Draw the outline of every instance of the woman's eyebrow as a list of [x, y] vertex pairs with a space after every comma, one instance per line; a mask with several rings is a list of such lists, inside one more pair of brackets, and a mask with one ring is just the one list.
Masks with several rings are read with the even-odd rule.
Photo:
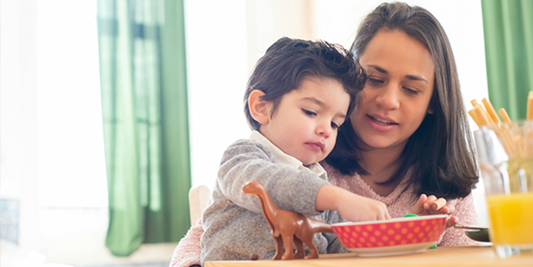
[[371, 67], [375, 69], [379, 72], [386, 74], [388, 74], [388, 71], [376, 65], [368, 65], [368, 67]]
[[[428, 81], [422, 77], [421, 76], [413, 75], [407, 75], [404, 77], [410, 80], [418, 81], [422, 81], [426, 83], [428, 83]], [[368, 65], [368, 67], [372, 67], [373, 68], [379, 72], [384, 74], [388, 74], [388, 71], [376, 65]]]
[[428, 81], [420, 76], [412, 75], [406, 75], [405, 77], [408, 79], [418, 81], [422, 81], [426, 83], [428, 83]]

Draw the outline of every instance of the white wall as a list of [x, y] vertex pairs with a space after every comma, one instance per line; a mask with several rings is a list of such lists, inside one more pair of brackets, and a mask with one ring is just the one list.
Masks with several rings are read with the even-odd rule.
[[[19, 221], [19, 243], [14, 245], [2, 239], [0, 254], [1, 266], [26, 262], [31, 255], [43, 254], [47, 263], [60, 263], [78, 266], [130, 262], [169, 262], [176, 243], [144, 245], [131, 256], [126, 258], [113, 256], [104, 245], [108, 222], [107, 195], [101, 114], [96, 23], [96, 1], [40, 0], [0, 1], [0, 198], [20, 200]], [[13, 259], [17, 255], [24, 258]]]
[[[36, 248], [40, 245], [37, 241], [40, 235], [37, 230], [39, 222], [38, 212], [38, 193], [37, 156], [36, 152], [37, 142], [37, 82], [35, 32], [36, 28], [36, 9], [35, 0], [12, 1], [2, 0], [0, 14], [2, 29], [0, 33], [0, 67], [1, 71], [0, 82], [0, 119], [1, 123], [0, 142], [1, 153], [0, 170], [0, 194], [2, 198], [19, 199], [19, 229], [25, 229], [19, 232], [19, 243], [29, 248]], [[7, 23], [11, 27], [5, 27]]]
[[223, 1], [207, 1], [185, 0], [187, 53], [187, 66], [189, 93], [189, 121], [193, 185], [206, 184], [210, 187], [216, 176], [216, 172], [223, 152], [235, 139], [248, 137], [249, 131], [242, 110], [242, 93], [246, 83], [249, 70], [247, 66], [247, 53], [245, 0]]
[[42, 206], [68, 207], [107, 207], [107, 185], [105, 167], [100, 91], [98, 45], [96, 21], [96, 1], [45, 0], [47, 1], [37, 1], [36, 54], [37, 84], [38, 141], [39, 201]]

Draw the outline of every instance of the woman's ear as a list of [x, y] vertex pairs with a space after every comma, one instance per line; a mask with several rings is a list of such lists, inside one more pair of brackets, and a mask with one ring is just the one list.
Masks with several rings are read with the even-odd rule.
[[427, 110], [428, 115], [429, 114], [433, 114], [434, 112], [432, 106], [430, 105]]
[[268, 124], [270, 118], [270, 114], [272, 102], [261, 99], [266, 94], [262, 91], [256, 89], [249, 94], [248, 101], [248, 105], [250, 112], [251, 116], [258, 122], [262, 125]]

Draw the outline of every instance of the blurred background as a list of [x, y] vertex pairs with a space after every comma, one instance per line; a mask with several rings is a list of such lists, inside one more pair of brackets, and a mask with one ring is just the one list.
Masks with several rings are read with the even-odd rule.
[[[222, 153], [228, 145], [250, 134], [242, 109], [242, 97], [251, 68], [269, 45], [282, 36], [325, 40], [349, 47], [362, 18], [382, 1], [366, 0], [174, 0], [90, 0], [80, 1], [58, 0], [0, 0], [0, 198], [1, 266], [32, 266], [60, 264], [76, 266], [168, 266], [174, 248], [190, 227], [187, 194], [190, 187], [204, 184], [212, 188]], [[481, 1], [450, 0], [446, 1], [414, 0], [407, 3], [425, 7], [441, 22], [450, 40], [455, 56], [465, 103], [488, 96], [487, 74], [482, 7]], [[487, 225], [482, 191], [476, 188], [475, 195], [481, 225]], [[472, 130], [478, 129], [472, 121]]]

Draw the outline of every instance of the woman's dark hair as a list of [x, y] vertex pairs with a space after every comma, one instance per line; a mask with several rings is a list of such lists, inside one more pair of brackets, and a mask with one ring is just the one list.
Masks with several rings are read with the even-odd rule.
[[[451, 199], [466, 197], [478, 181], [477, 169], [473, 150], [472, 139], [460, 89], [456, 66], [449, 41], [442, 27], [435, 17], [425, 9], [420, 7], [412, 7], [404, 3], [382, 3], [362, 21], [351, 49], [357, 59], [363, 54], [369, 43], [381, 29], [392, 30], [399, 30], [411, 37], [423, 43], [431, 53], [435, 68], [434, 90], [429, 105], [433, 109], [433, 114], [427, 114], [420, 126], [409, 139], [402, 153], [402, 163], [400, 169], [385, 183], [391, 183], [405, 176], [408, 170], [411, 174], [409, 183], [415, 187], [415, 192], [420, 193], [430, 194]], [[326, 159], [327, 163], [346, 175], [352, 175], [358, 173], [363, 175], [368, 174], [358, 162], [358, 148], [355, 141], [357, 137], [353, 130], [351, 122], [347, 120], [340, 129], [336, 145], [332, 152]]]
[[337, 80], [343, 87], [350, 97], [350, 105], [347, 114], [350, 114], [356, 102], [357, 95], [364, 87], [366, 80], [366, 75], [358, 62], [354, 60], [353, 54], [340, 45], [330, 43], [323, 41], [310, 41], [283, 37], [270, 46], [263, 57], [259, 59], [249, 79], [244, 98], [244, 111], [250, 127], [255, 130], [259, 130], [260, 124], [251, 116], [247, 101], [251, 92], [257, 89], [265, 92], [261, 99], [273, 102], [272, 116], [281, 100], [282, 96], [294, 90], [298, 89], [301, 82], [304, 78], [310, 76], [322, 78], [331, 78]]

